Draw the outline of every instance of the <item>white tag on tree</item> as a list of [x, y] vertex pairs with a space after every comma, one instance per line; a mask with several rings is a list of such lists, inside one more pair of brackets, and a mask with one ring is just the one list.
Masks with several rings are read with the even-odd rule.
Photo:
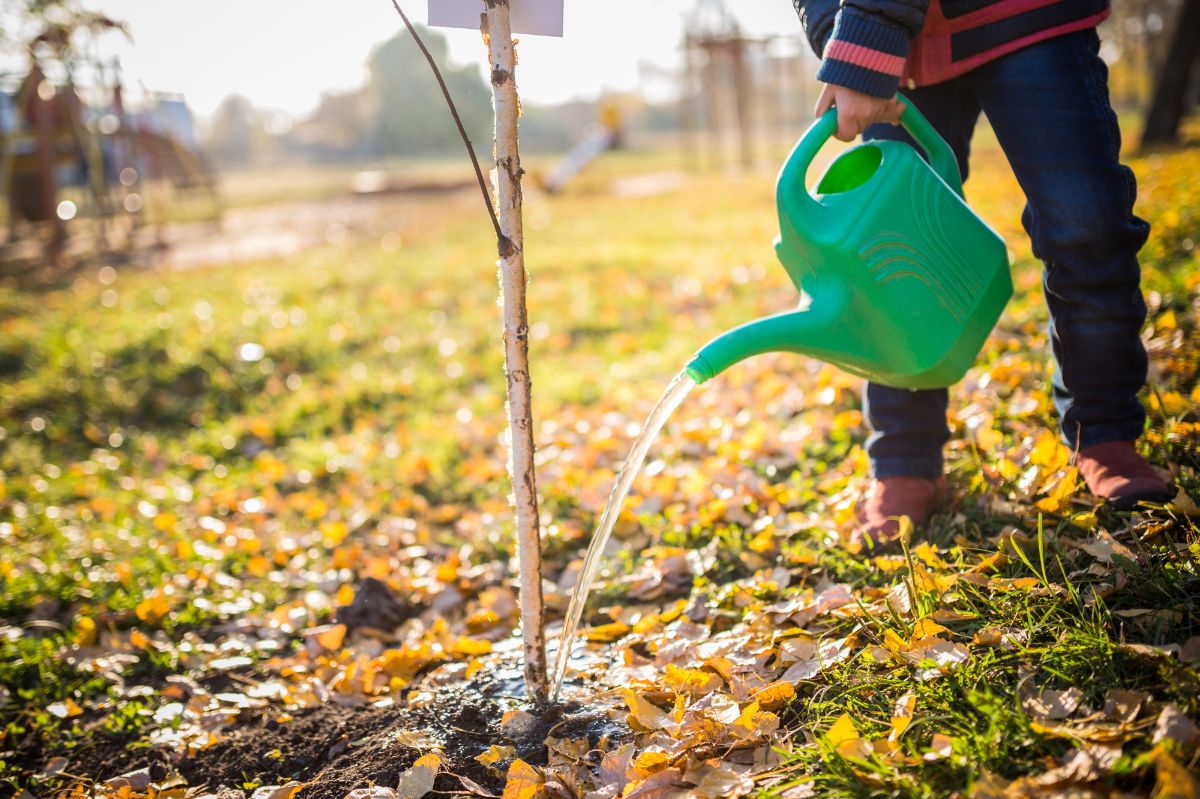
[[[510, 0], [510, 15], [512, 31], [519, 34], [563, 36], [564, 0]], [[483, 0], [429, 0], [428, 22], [432, 26], [466, 28], [476, 30], [480, 29], [480, 18], [486, 9]]]

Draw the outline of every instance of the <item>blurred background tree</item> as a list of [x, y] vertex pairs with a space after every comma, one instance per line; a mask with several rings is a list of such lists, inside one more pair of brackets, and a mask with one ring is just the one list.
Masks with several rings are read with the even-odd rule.
[[1176, 140], [1182, 122], [1189, 108], [1200, 102], [1200, 0], [1182, 0], [1174, 10], [1174, 24], [1168, 28], [1170, 35], [1159, 37], [1164, 40], [1156, 61], [1157, 75], [1145, 122], [1142, 140], [1142, 146], [1169, 143]]
[[[437, 84], [416, 45], [406, 31], [377, 46], [368, 60], [368, 81], [363, 89], [374, 111], [370, 124], [362, 128], [370, 133], [378, 153], [384, 155], [405, 155], [420, 152], [458, 152], [461, 145], [453, 131]], [[476, 65], [457, 66], [449, 63], [447, 46], [444, 37], [425, 29], [418, 31], [441, 67], [444, 79], [454, 99], [465, 127], [473, 142], [485, 144], [490, 139], [492, 124], [491, 95]]]

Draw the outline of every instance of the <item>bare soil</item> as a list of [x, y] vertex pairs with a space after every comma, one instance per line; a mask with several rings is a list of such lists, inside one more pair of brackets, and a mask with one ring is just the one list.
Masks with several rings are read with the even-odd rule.
[[[577, 705], [557, 705], [535, 714], [536, 722], [515, 739], [500, 728], [505, 711], [521, 705], [512, 692], [513, 680], [492, 674], [467, 682], [431, 688], [432, 699], [415, 707], [344, 707], [333, 703], [292, 713], [292, 719], [280, 724], [278, 707], [243, 711], [235, 729], [214, 745], [178, 760], [174, 752], [147, 747], [130, 748], [130, 740], [98, 733], [92, 736], [88, 747], [70, 753], [72, 773], [93, 775], [99, 781], [147, 766], [157, 780], [176, 770], [190, 786], [203, 786], [221, 796], [234, 797], [255, 786], [282, 784], [294, 779], [306, 785], [299, 795], [304, 799], [340, 799], [353, 789], [374, 786], [396, 787], [401, 775], [423, 752], [399, 743], [397, 733], [417, 732], [440, 743], [445, 765], [435, 784], [435, 791], [463, 791], [461, 776], [498, 795], [503, 790], [503, 772], [480, 764], [475, 758], [494, 744], [516, 747], [518, 757], [536, 766], [547, 763], [546, 737], [589, 737], [594, 746], [603, 735], [615, 740], [628, 731], [610, 721], [602, 712]], [[507, 668], [498, 674], [514, 673]]]

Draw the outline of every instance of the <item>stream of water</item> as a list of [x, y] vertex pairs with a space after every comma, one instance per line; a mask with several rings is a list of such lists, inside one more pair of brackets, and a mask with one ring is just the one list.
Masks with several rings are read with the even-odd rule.
[[569, 603], [556, 655], [552, 686], [552, 698], [556, 700], [563, 682], [575, 635], [600, 564], [602, 555], [621, 511], [625, 499], [645, 459], [651, 445], [668, 419], [696, 384], [685, 372], [681, 371], [670, 383], [641, 430], [617, 476], [608, 500], [588, 549]]

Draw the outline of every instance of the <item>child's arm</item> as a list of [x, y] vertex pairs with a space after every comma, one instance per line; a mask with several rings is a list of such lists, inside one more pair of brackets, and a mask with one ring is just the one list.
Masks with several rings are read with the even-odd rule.
[[923, 27], [929, 0], [847, 0], [839, 7], [837, 0], [793, 0], [815, 52], [824, 57], [816, 79], [826, 84], [816, 108], [818, 116], [832, 106], [838, 107], [839, 123], [837, 137], [848, 142], [875, 122], [897, 123], [902, 107], [895, 96], [912, 40]]

